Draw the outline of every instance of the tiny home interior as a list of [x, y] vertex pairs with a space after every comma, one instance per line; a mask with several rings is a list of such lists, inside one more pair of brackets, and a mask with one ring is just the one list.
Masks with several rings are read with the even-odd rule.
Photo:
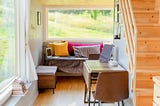
[[[159, 106], [160, 88], [159, 67], [160, 69], [160, 53], [159, 42], [160, 16], [159, 12], [160, 8], [160, 0], [80, 0], [76, 1], [72, 0], [12, 0], [8, 1], [2, 0], [0, 2], [1, 7], [0, 18], [0, 42], [1, 46], [0, 57], [0, 105], [9, 106], [32, 106], [30, 105], [39, 106], [90, 106], [90, 95], [87, 90], [95, 90], [96, 86], [96, 82], [91, 87], [92, 79], [92, 75], [97, 78], [97, 74], [91, 72], [93, 71], [97, 71], [99, 67], [103, 70], [124, 70], [128, 72], [127, 86], [128, 86], [127, 96], [124, 100], [124, 105], [129, 106]], [[109, 45], [114, 46], [111, 53], [109, 53], [110, 58], [106, 61], [100, 62], [99, 55], [101, 58], [104, 48]], [[118, 105], [119, 100], [113, 103], [106, 103], [102, 101], [102, 106], [111, 106]], [[25, 93], [19, 91], [20, 95], [13, 95], [13, 92], [17, 93], [17, 88], [21, 90], [23, 83], [25, 86]], [[110, 62], [116, 62], [116, 66], [108, 69], [107, 65]], [[15, 84], [15, 78], [17, 83], [14, 91], [12, 84]], [[94, 99], [95, 95], [91, 93], [91, 99]], [[40, 89], [38, 88], [52, 88], [50, 89]], [[114, 84], [112, 85], [118, 85], [118, 82]], [[99, 54], [97, 55], [89, 55], [91, 54]], [[103, 89], [104, 85], [101, 86]]]

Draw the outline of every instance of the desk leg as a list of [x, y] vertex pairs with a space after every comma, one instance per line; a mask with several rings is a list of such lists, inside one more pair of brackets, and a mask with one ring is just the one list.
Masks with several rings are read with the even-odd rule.
[[[88, 103], [88, 106], [90, 106], [90, 103], [94, 103], [94, 101], [91, 101], [91, 83], [89, 83], [89, 86], [88, 89], [86, 83], [85, 86], [84, 99], [84, 103]], [[87, 94], [88, 94], [88, 95], [87, 96]]]
[[[84, 99], [84, 103], [88, 103], [88, 106], [90, 106], [91, 100], [90, 101], [91, 97], [91, 88], [89, 87], [88, 89], [86, 85], [85, 84], [85, 88]], [[86, 101], [87, 95], [88, 92], [88, 99]], [[93, 101], [92, 102], [93, 104]]]
[[85, 87], [84, 98], [84, 103], [88, 103], [88, 101], [86, 101], [87, 93], [87, 85], [85, 83]]
[[88, 103], [88, 106], [90, 106], [90, 104], [96, 102], [94, 103], [99, 103], [95, 101], [91, 101], [91, 89], [92, 85], [91, 80], [91, 75], [89, 75], [89, 83], [88, 88], [85, 82], [85, 86], [84, 99], [84, 103]]
[[88, 88], [89, 92], [87, 93], [89, 93], [88, 102], [88, 106], [90, 106], [91, 93], [91, 87]]

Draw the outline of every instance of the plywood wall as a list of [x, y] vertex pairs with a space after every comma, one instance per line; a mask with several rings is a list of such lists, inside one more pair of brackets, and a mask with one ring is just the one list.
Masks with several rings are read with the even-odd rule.
[[[160, 0], [155, 0], [156, 1], [155, 7], [156, 7], [156, 10], [159, 10], [160, 13]], [[160, 24], [160, 16], [159, 16], [159, 24]], [[160, 15], [160, 14], [159, 15]]]
[[39, 2], [44, 5], [49, 6], [93, 6], [97, 7], [98, 6], [99, 7], [100, 6], [104, 7], [113, 8], [113, 6], [114, 0], [36, 0]]

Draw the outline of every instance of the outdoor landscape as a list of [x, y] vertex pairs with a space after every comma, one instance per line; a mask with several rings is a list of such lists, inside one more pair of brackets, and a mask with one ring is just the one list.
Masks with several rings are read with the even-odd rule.
[[48, 10], [48, 38], [102, 38], [106, 39], [108, 38], [112, 38], [113, 34], [113, 11], [109, 10]]
[[[48, 13], [48, 37], [51, 38], [101, 38], [103, 39], [112, 38], [113, 30], [113, 11], [107, 10], [49, 10]], [[16, 37], [15, 34], [15, 22], [14, 18], [15, 16], [13, 7], [12, 3], [14, 0], [9, 1], [1, 0], [0, 1], [0, 82], [9, 77], [14, 75], [15, 73], [15, 60], [16, 62], [15, 53], [15, 41]], [[5, 8], [4, 9], [3, 4], [5, 4]]]
[[4, 80], [5, 79], [9, 78], [14, 75], [15, 71], [15, 37], [16, 39], [15, 34], [15, 21], [14, 4], [14, 0], [0, 0], [0, 82]]

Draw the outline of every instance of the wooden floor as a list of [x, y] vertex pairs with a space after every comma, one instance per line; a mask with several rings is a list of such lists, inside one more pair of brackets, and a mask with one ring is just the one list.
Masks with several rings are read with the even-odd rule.
[[[83, 102], [84, 94], [84, 83], [82, 77], [60, 77], [57, 79], [57, 83], [56, 87], [55, 92], [56, 93], [52, 94], [52, 89], [48, 89], [42, 90], [40, 91], [38, 96], [33, 106], [89, 106]], [[102, 106], [117, 106], [117, 103], [113, 104], [110, 104], [106, 103], [108, 104], [104, 103], [106, 104], [102, 104]], [[128, 106], [130, 105], [125, 105]]]

